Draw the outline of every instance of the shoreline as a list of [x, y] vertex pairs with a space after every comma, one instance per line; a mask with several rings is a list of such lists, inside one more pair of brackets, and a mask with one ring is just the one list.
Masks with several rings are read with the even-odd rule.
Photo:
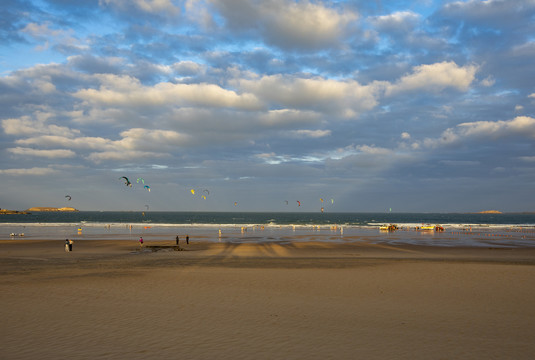
[[377, 227], [310, 225], [288, 226], [237, 226], [233, 225], [221, 226], [164, 226], [156, 224], [147, 224], [132, 226], [125, 224], [114, 226], [109, 225], [95, 226], [74, 226], [70, 224], [28, 226], [21, 224], [0, 226], [0, 241], [18, 239], [22, 241], [37, 240], [64, 240], [68, 238], [77, 241], [114, 240], [135, 241], [142, 236], [147, 242], [158, 241], [173, 241], [177, 235], [183, 242], [187, 234], [192, 240], [217, 243], [261, 243], [308, 242], [339, 243], [369, 243], [394, 246], [409, 245], [432, 246], [442, 248], [454, 247], [509, 248], [535, 248], [535, 227], [497, 228], [488, 227], [476, 229], [448, 228], [439, 232], [430, 230], [401, 229], [394, 231], [382, 231]]

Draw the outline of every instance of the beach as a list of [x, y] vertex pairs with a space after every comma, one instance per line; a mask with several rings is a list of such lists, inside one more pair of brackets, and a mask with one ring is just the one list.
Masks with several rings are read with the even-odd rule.
[[0, 354], [1, 359], [94, 359], [151, 359], [170, 358], [193, 359], [356, 359], [453, 359], [531, 359], [535, 351], [535, 287], [535, 247], [447, 247], [385, 244], [372, 238], [355, 241], [318, 241], [287, 238], [281, 241], [234, 242], [193, 236], [188, 245], [181, 236], [178, 249], [172, 236], [148, 240], [141, 249], [137, 239], [75, 240], [72, 252], [64, 252], [64, 240], [36, 239], [0, 239], [0, 295], [2, 320]]

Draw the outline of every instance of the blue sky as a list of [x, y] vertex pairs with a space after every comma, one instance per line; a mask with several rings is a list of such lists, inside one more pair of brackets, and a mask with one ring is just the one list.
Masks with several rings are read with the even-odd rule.
[[[23, 209], [33, 206], [71, 206], [81, 210], [146, 210], [210, 211], [340, 211], [466, 212], [494, 209], [505, 211], [535, 211], [535, 65], [535, 0], [526, 1], [386, 1], [106, 0], [75, 2], [60, 0], [25, 1], [5, 0], [0, 13], [0, 208]], [[120, 177], [127, 176], [134, 185], [127, 188]], [[142, 177], [151, 192], [135, 181]]]

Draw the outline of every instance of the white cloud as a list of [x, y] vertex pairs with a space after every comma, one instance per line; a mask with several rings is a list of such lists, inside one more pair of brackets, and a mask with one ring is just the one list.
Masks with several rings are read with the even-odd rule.
[[496, 80], [495, 79], [493, 76], [489, 76], [487, 77], [481, 81], [481, 85], [487, 87], [493, 86], [494, 85]]
[[330, 48], [339, 44], [347, 31], [358, 19], [358, 14], [348, 9], [338, 10], [324, 6], [320, 3], [307, 1], [273, 0], [257, 2], [251, 2], [247, 0], [212, 0], [211, 2], [219, 11], [226, 21], [229, 28], [236, 30], [246, 30], [255, 29], [264, 37], [267, 42], [281, 48], [290, 49], [311, 49]]
[[275, 156], [277, 155], [273, 152], [269, 153], [264, 153], [255, 155], [255, 157], [262, 158], [270, 158]]
[[466, 137], [484, 137], [499, 138], [514, 135], [520, 135], [529, 137], [535, 139], [535, 118], [524, 116], [520, 116], [508, 121], [482, 121], [458, 124], [459, 133]]
[[277, 153], [272, 152], [271, 153], [267, 153], [257, 154], [253, 157], [260, 159], [266, 163], [272, 165], [276, 165], [290, 161], [290, 158], [289, 158], [285, 156], [279, 156], [275, 154]]
[[51, 79], [35, 79], [33, 82], [34, 89], [40, 93], [43, 94], [48, 94], [52, 93], [56, 91], [56, 87], [55, 86], [50, 80]]
[[259, 98], [276, 107], [310, 109], [323, 112], [339, 114], [344, 117], [350, 117], [357, 116], [360, 112], [372, 109], [378, 104], [375, 96], [376, 90], [373, 86], [362, 86], [358, 82], [351, 80], [340, 81], [318, 77], [314, 78], [303, 78], [279, 75], [272, 75], [253, 80], [244, 79], [239, 82], [240, 86], [247, 91], [254, 93]]
[[330, 161], [329, 165], [341, 171], [347, 171], [352, 168], [366, 169], [365, 176], [369, 176], [416, 161], [419, 159], [419, 154], [403, 151], [403, 148], [393, 149], [379, 146], [373, 145], [353, 145], [338, 149], [329, 156]]
[[373, 24], [380, 30], [383, 31], [410, 32], [420, 20], [420, 15], [411, 11], [401, 11], [390, 14], [379, 16], [370, 19]]
[[257, 110], [263, 106], [254, 95], [246, 93], [239, 94], [231, 90], [227, 90], [217, 85], [204, 83], [196, 84], [187, 84], [159, 83], [153, 86], [144, 86], [135, 78], [128, 76], [107, 75], [95, 75], [101, 81], [100, 89], [82, 89], [72, 95], [83, 100], [90, 104], [105, 106], [137, 107], [142, 106], [167, 106], [174, 107], [190, 105], [198, 106], [227, 107], [249, 110]]
[[149, 149], [155, 152], [161, 152], [170, 147], [179, 147], [190, 141], [190, 137], [186, 135], [173, 131], [167, 130], [154, 130], [139, 128], [134, 128], [121, 132], [120, 135], [124, 138], [116, 142], [121, 148], [128, 150], [138, 150], [142, 149], [147, 150]]
[[385, 156], [389, 156], [392, 154], [392, 150], [386, 148], [367, 145], [359, 145], [355, 148], [360, 152], [366, 154], [376, 155]]
[[[20, 31], [25, 34], [26, 34], [34, 40], [41, 43], [35, 47], [35, 50], [41, 52], [49, 49], [52, 45], [59, 44], [66, 44], [74, 46], [77, 46], [78, 40], [72, 37], [73, 31], [72, 29], [52, 29], [53, 24], [47, 21], [42, 23], [29, 23]], [[83, 46], [79, 47], [83, 49]]]
[[395, 84], [384, 81], [375, 81], [368, 85], [362, 85], [353, 80], [338, 80], [319, 77], [307, 78], [285, 75], [268, 75], [260, 77], [243, 78], [235, 81], [237, 87], [248, 93], [254, 94], [257, 98], [274, 108], [299, 109], [306, 109], [331, 114], [335, 114], [344, 118], [354, 118], [363, 112], [373, 109], [378, 103], [382, 92], [387, 96], [410, 91], [429, 91], [438, 92], [446, 88], [452, 88], [462, 91], [466, 91], [474, 80], [477, 67], [472, 65], [461, 67], [452, 62], [442, 62], [433, 64], [414, 67], [413, 72], [402, 77]]
[[175, 63], [170, 67], [179, 74], [184, 76], [195, 75], [201, 74], [204, 73], [204, 68], [202, 65], [192, 61], [183, 61]]
[[6, 150], [16, 155], [29, 156], [41, 157], [52, 158], [71, 158], [76, 155], [74, 151], [65, 149], [46, 150], [42, 150], [30, 148], [15, 147], [17, 148], [10, 148]]
[[[134, 154], [145, 158], [151, 156], [168, 156], [168, 151], [190, 143], [190, 137], [186, 135], [173, 131], [167, 130], [155, 130], [139, 128], [133, 128], [120, 133], [121, 139], [117, 140], [113, 140], [101, 137], [83, 137], [71, 138], [62, 136], [46, 135], [17, 140], [16, 143], [21, 145], [47, 147], [62, 147], [70, 149], [89, 150], [98, 150], [87, 157], [91, 160], [96, 159], [100, 161], [104, 159], [126, 159]], [[32, 154], [30, 150], [25, 150], [19, 147], [17, 151], [19, 154], [36, 155], [40, 151], [44, 157], [47, 152], [43, 150], [33, 150], [37, 153]], [[67, 155], [69, 150], [49, 150], [50, 156], [56, 151], [56, 155]]]
[[312, 111], [303, 111], [291, 109], [280, 109], [278, 110], [271, 110], [267, 112], [258, 114], [259, 123], [265, 126], [270, 127], [281, 127], [285, 128], [291, 126], [309, 125], [317, 123], [322, 119], [319, 113]]
[[495, 140], [515, 136], [525, 137], [535, 139], [535, 118], [524, 116], [518, 116], [511, 120], [501, 121], [482, 121], [463, 123], [459, 124], [454, 128], [449, 128], [444, 131], [439, 138], [427, 138], [422, 141], [423, 146], [430, 148], [434, 148], [456, 144], [468, 138], [483, 140]]
[[56, 147], [58, 146], [67, 148], [84, 149], [98, 149], [105, 150], [114, 148], [114, 141], [100, 137], [80, 137], [74, 138], [52, 135], [44, 135], [25, 139], [20, 139], [15, 141], [16, 144], [25, 145], [29, 145], [47, 147]]
[[118, 150], [116, 151], [108, 151], [96, 152], [89, 154], [86, 158], [91, 161], [98, 164], [104, 161], [138, 161], [142, 159], [151, 159], [164, 157], [169, 155], [167, 154], [157, 153], [153, 152], [143, 151], [130, 151]]
[[27, 135], [25, 136], [41, 134], [63, 136], [66, 137], [73, 137], [79, 134], [81, 132], [75, 129], [71, 129], [67, 127], [53, 124], [45, 124], [48, 122], [53, 122], [55, 114], [48, 112], [40, 112], [34, 112], [33, 117], [27, 116], [23, 116], [19, 118], [13, 118], [2, 120], [2, 127], [5, 133], [9, 135]]
[[20, 31], [27, 34], [34, 38], [39, 39], [45, 39], [49, 37], [56, 37], [61, 35], [65, 32], [63, 30], [59, 30], [51, 29], [50, 26], [51, 24], [48, 22], [40, 24], [34, 23], [29, 23]]
[[524, 161], [525, 162], [535, 162], [535, 156], [523, 156], [519, 158], [521, 159], [520, 160]]
[[442, 62], [428, 65], [421, 65], [414, 67], [412, 73], [404, 76], [400, 80], [394, 84], [390, 84], [386, 88], [385, 94], [388, 96], [409, 91], [423, 90], [437, 92], [441, 91], [447, 88], [453, 88], [462, 91], [466, 91], [472, 83], [475, 77], [475, 74], [478, 68], [474, 65], [468, 65], [461, 68], [453, 62]]
[[325, 155], [314, 155], [316, 154], [299, 156], [283, 155], [277, 155], [274, 153], [270, 153], [268, 154], [259, 154], [254, 156], [262, 160], [266, 163], [272, 165], [276, 165], [286, 163], [321, 163], [326, 159]]
[[289, 1], [275, 1], [268, 4], [264, 1], [261, 15], [264, 15], [265, 29], [265, 34], [267, 41], [282, 47], [295, 47], [314, 48], [329, 47], [338, 42], [344, 33], [344, 29], [350, 24], [358, 19], [358, 15], [350, 11], [338, 12], [333, 9], [325, 7], [320, 4], [306, 1], [299, 2]]
[[[16, 71], [5, 77], [0, 77], [0, 84], [17, 90], [21, 96], [20, 99], [27, 101], [28, 99], [24, 97], [30, 94], [35, 95], [48, 95], [55, 90], [56, 85], [73, 86], [77, 86], [74, 84], [84, 83], [88, 81], [92, 81], [92, 76], [77, 72], [67, 66], [51, 62], [47, 64], [37, 64], [31, 67], [21, 69]], [[45, 105], [41, 105], [40, 108], [45, 108]], [[51, 100], [57, 101], [56, 98]]]
[[365, 154], [373, 155], [386, 156], [390, 156], [394, 154], [393, 150], [382, 147], [378, 147], [374, 145], [350, 145], [343, 148], [339, 148], [334, 152], [329, 155], [329, 158], [338, 160], [351, 157], [358, 156], [367, 155]]
[[50, 168], [34, 167], [33, 168], [25, 169], [0, 169], [0, 174], [16, 176], [34, 175], [37, 176], [48, 175], [57, 173], [58, 171]]
[[305, 138], [319, 138], [328, 136], [332, 135], [330, 130], [292, 130], [294, 131], [289, 131], [285, 132], [285, 135], [289, 137], [302, 139]]

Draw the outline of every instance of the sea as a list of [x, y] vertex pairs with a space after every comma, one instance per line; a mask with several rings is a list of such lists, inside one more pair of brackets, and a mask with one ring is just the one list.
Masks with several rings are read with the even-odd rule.
[[[142, 235], [145, 241], [169, 239], [174, 240], [175, 236], [197, 238], [209, 241], [246, 242], [285, 241], [362, 241], [392, 244], [410, 244], [436, 246], [535, 247], [535, 213], [397, 213], [393, 212], [375, 213], [242, 212], [170, 212], [78, 211], [74, 212], [34, 212], [30, 214], [0, 214], [0, 240], [13, 238], [30, 239], [57, 239], [72, 238], [80, 240], [103, 239], [137, 240]], [[442, 226], [444, 231], [422, 231], [420, 227], [428, 224]], [[380, 226], [385, 224], [397, 224], [400, 230], [389, 232], [381, 231]]]

